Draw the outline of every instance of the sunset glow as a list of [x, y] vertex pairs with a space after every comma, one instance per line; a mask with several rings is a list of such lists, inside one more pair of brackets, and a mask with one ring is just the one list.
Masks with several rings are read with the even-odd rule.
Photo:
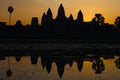
[[105, 17], [105, 21], [106, 23], [110, 23], [113, 24], [115, 20], [116, 17], [120, 15], [119, 6], [120, 0], [1, 0], [0, 3], [0, 22], [7, 22], [8, 24], [9, 14], [7, 11], [8, 6], [11, 5], [13, 6], [15, 10], [14, 11], [12, 15], [12, 24], [15, 24], [17, 20], [21, 20], [23, 24], [30, 24], [31, 22], [32, 17], [38, 17], [39, 19], [39, 23], [41, 23], [41, 18], [43, 13], [46, 12], [47, 12], [48, 8], [51, 8], [53, 15], [54, 19], [55, 18], [57, 14], [58, 8], [61, 2], [63, 4], [66, 14], [66, 15], [68, 18], [71, 13], [74, 17], [75, 20], [77, 16], [77, 12], [78, 14], [79, 10], [82, 10], [84, 17], [84, 21], [91, 21], [94, 16], [95, 13], [100, 13]]

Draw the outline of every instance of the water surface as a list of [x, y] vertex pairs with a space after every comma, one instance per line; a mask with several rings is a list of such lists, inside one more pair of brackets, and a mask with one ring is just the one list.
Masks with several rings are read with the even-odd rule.
[[[120, 80], [120, 75], [119, 77], [120, 71], [120, 60], [119, 55], [113, 54], [110, 55], [106, 54], [87, 54], [65, 55], [61, 54], [49, 55], [36, 55], [35, 53], [29, 56], [5, 56], [5, 59], [1, 59], [0, 62], [0, 80]], [[12, 72], [12, 74], [9, 78], [6, 74], [6, 72], [9, 68], [9, 63], [10, 61], [10, 69]], [[9, 61], [8, 60], [9, 57]]]

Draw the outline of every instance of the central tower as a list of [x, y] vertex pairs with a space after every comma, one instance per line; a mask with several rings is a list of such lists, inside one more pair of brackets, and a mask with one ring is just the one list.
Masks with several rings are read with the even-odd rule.
[[62, 4], [60, 4], [60, 6], [58, 10], [58, 14], [56, 18], [58, 20], [63, 20], [67, 17], [65, 17], [65, 12], [64, 8]]

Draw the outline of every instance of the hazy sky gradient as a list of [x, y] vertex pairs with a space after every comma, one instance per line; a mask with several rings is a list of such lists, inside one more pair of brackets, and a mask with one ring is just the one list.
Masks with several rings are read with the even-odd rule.
[[105, 22], [111, 23], [113, 24], [115, 20], [116, 17], [119, 16], [120, 16], [120, 9], [119, 11], [120, 0], [0, 0], [0, 22], [6, 22], [8, 23], [9, 18], [9, 14], [7, 10], [8, 6], [11, 5], [13, 6], [15, 10], [14, 11], [12, 15], [12, 24], [15, 24], [17, 20], [22, 20], [22, 23], [25, 24], [30, 24], [32, 16], [33, 17], [38, 17], [39, 19], [39, 23], [41, 23], [41, 18], [43, 13], [46, 12], [47, 12], [48, 8], [51, 8], [53, 13], [53, 17], [55, 18], [57, 14], [58, 8], [60, 4], [61, 3], [62, 3], [65, 9], [66, 14], [67, 18], [71, 13], [74, 17], [74, 19], [76, 19], [78, 11], [81, 10], [82, 10], [82, 11], [84, 15], [84, 20], [87, 21], [91, 21], [94, 16], [95, 13], [101, 13], [105, 18]]

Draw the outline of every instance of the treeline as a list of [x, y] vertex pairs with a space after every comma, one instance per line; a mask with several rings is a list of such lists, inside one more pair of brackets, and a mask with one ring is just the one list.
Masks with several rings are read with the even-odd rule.
[[109, 24], [104, 22], [105, 20], [105, 19], [102, 14], [98, 13], [94, 15], [96, 16], [89, 22], [84, 22], [83, 15], [82, 11], [80, 10], [78, 13], [77, 19], [75, 21], [74, 19], [72, 15], [72, 14], [68, 17], [65, 16], [65, 13], [63, 5], [61, 4], [58, 10], [58, 14], [55, 19], [53, 19], [53, 15], [51, 9], [49, 8], [47, 12], [43, 14], [41, 22], [41, 25], [40, 25], [37, 17], [33, 17], [30, 25], [23, 26], [21, 21], [19, 19], [14, 26], [8, 26], [1, 22], [0, 25], [0, 37], [9, 38], [42, 38], [52, 38], [60, 39], [58, 38], [65, 39], [75, 39], [73, 38], [82, 39], [120, 39], [120, 17], [117, 17], [115, 20], [115, 24]]

